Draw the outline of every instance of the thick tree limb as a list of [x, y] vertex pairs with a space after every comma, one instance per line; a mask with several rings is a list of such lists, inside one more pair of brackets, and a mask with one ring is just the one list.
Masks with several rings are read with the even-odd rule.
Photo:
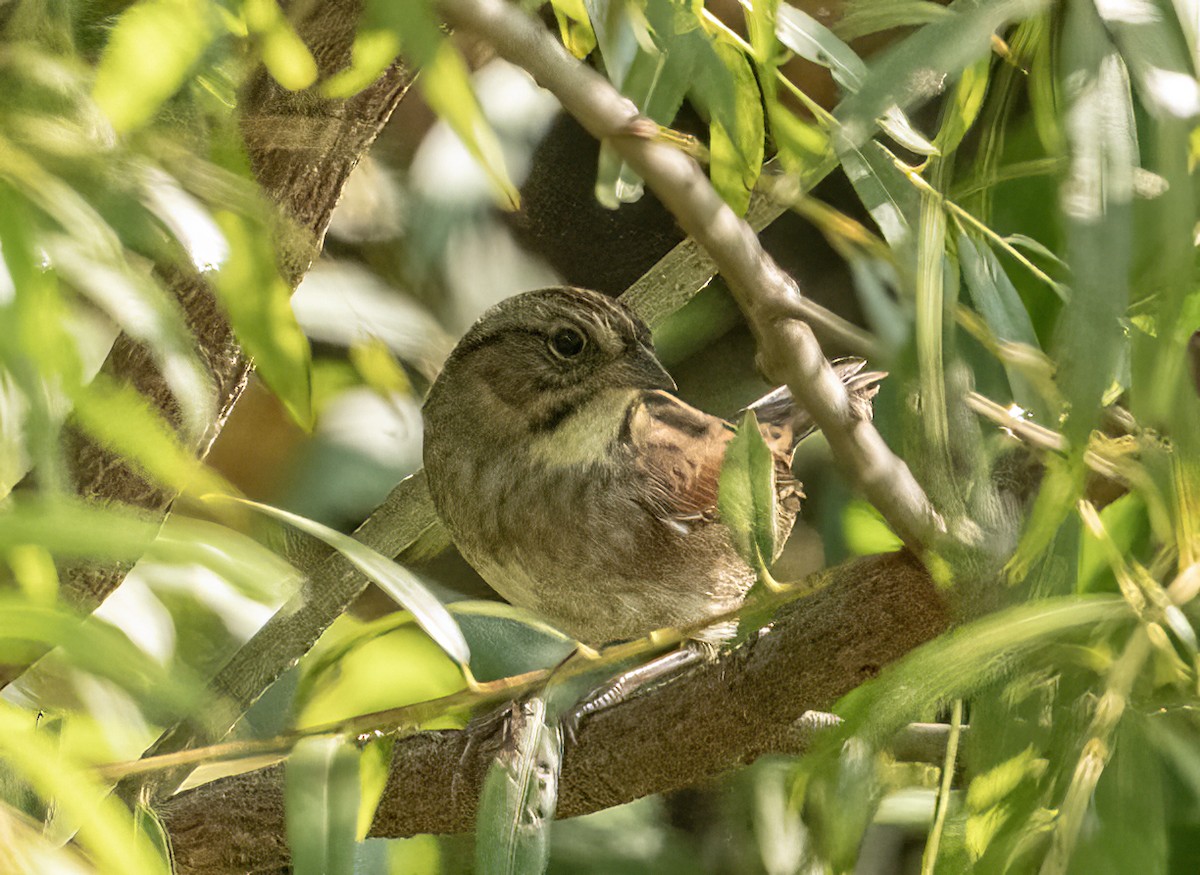
[[536, 20], [505, 0], [441, 0], [440, 7], [452, 25], [489, 43], [500, 56], [530, 72], [590, 134], [611, 144], [638, 174], [642, 176], [687, 233], [710, 253], [759, 340], [761, 360], [767, 373], [786, 382], [797, 399], [810, 411], [838, 459], [849, 471], [860, 488], [910, 547], [919, 551], [942, 537], [945, 526], [906, 465], [891, 452], [871, 423], [855, 416], [846, 389], [835, 375], [806, 321], [810, 307], [795, 283], [762, 248], [753, 229], [725, 204], [694, 160], [676, 148], [657, 139], [657, 125], [645, 118], [599, 74], [577, 60]]
[[[818, 592], [786, 607], [766, 631], [686, 675], [589, 718], [565, 756], [558, 813], [562, 818], [592, 812], [650, 794], [689, 786], [772, 752], [797, 750], [795, 722], [805, 711], [827, 709], [837, 698], [878, 673], [882, 667], [946, 630], [949, 615], [933, 582], [918, 561], [902, 552], [852, 561], [813, 577], [828, 584]], [[286, 868], [288, 860], [284, 829], [283, 766], [277, 765], [184, 791], [160, 807], [180, 873], [274, 872]], [[379, 837], [458, 832], [472, 829], [481, 781], [504, 736], [505, 717], [480, 720], [464, 730], [419, 733], [397, 741], [388, 783], [371, 832]]]
[[[280, 231], [280, 272], [295, 287], [320, 250], [329, 221], [348, 175], [380, 131], [412, 81], [411, 71], [397, 63], [369, 88], [347, 100], [332, 100], [282, 89], [262, 68], [245, 88], [240, 106], [241, 121], [254, 171], [265, 195], [278, 206], [287, 228]], [[195, 338], [199, 355], [213, 384], [216, 403], [205, 433], [186, 439], [199, 458], [204, 458], [245, 386], [252, 365], [242, 352], [211, 290], [199, 275], [175, 272], [166, 276]], [[144, 479], [113, 452], [75, 431], [67, 449], [76, 493], [88, 499], [127, 504], [154, 512], [164, 518], [176, 495]], [[306, 16], [296, 23], [324, 77], [347, 66], [362, 7], [361, 0], [332, 0], [318, 4], [303, 4]], [[136, 388], [169, 421], [179, 424], [179, 409], [149, 350], [124, 334], [118, 338], [103, 368], [109, 375]], [[94, 610], [128, 573], [128, 566], [87, 564], [67, 569], [61, 586], [64, 599], [84, 611]], [[1, 666], [0, 686], [16, 677], [26, 666]]]

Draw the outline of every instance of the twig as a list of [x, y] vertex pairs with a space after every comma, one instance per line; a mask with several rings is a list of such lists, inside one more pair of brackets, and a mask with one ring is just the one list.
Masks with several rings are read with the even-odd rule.
[[795, 316], [804, 301], [795, 282], [763, 250], [754, 231], [723, 202], [695, 162], [677, 149], [636, 133], [645, 124], [634, 105], [594, 71], [577, 61], [535, 20], [503, 0], [442, 0], [440, 7], [451, 24], [490, 43], [501, 57], [527, 70], [593, 136], [608, 141], [652, 189], [684, 229], [711, 255], [760, 342], [760, 360], [769, 375], [782, 377], [824, 432], [833, 452], [907, 545], [921, 551], [944, 536], [945, 526], [905, 464], [891, 452], [871, 423], [856, 417], [847, 392], [822, 353], [809, 325]]

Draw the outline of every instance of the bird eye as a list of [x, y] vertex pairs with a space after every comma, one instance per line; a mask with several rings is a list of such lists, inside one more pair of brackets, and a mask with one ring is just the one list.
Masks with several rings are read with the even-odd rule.
[[549, 344], [553, 352], [561, 358], [570, 358], [579, 354], [585, 347], [585, 337], [578, 331], [572, 328], [560, 328], [550, 337]]

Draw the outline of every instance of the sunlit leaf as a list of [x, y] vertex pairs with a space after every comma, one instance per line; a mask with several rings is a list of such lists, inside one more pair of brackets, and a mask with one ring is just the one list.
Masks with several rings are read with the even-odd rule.
[[359, 773], [361, 790], [355, 837], [357, 841], [363, 841], [367, 836], [387, 784], [394, 746], [395, 739], [391, 737], [380, 737], [372, 740], [362, 749], [359, 764]]
[[95, 100], [118, 132], [125, 132], [145, 124], [184, 83], [189, 72], [205, 51], [214, 35], [214, 21], [207, 4], [185, 0], [140, 0], [123, 12], [112, 31], [98, 65], [93, 93]]
[[759, 429], [757, 419], [752, 411], [747, 411], [735, 437], [727, 446], [719, 481], [718, 505], [722, 521], [729, 529], [739, 553], [751, 567], [760, 569], [774, 560], [777, 538], [775, 459]]
[[358, 813], [360, 805], [359, 752], [343, 738], [304, 738], [294, 748], [287, 761], [285, 790], [287, 836], [294, 870], [298, 875], [350, 875], [354, 870], [354, 850]]
[[200, 492], [227, 492], [233, 490], [223, 478], [199, 462], [191, 452], [183, 446], [159, 413], [151, 407], [144, 397], [130, 387], [117, 383], [102, 372], [74, 398], [75, 421], [102, 445], [114, 450], [147, 475], [179, 493], [190, 488]]
[[714, 187], [739, 214], [744, 214], [748, 208], [750, 195], [760, 175], [764, 154], [764, 115], [761, 96], [753, 70], [741, 51], [723, 42], [715, 46], [718, 55], [733, 79], [734, 95], [726, 112], [721, 111], [719, 97], [715, 106], [708, 101], [711, 89], [704, 89], [704, 97], [699, 99], [694, 88], [692, 97], [710, 116], [710, 174]]
[[276, 0], [243, 0], [243, 9], [248, 31], [260, 40], [260, 51], [264, 65], [275, 79], [287, 89], [299, 90], [310, 86], [316, 79], [318, 70], [314, 59], [287, 19]]
[[266, 515], [286, 523], [327, 544], [341, 554], [400, 604], [411, 612], [418, 623], [451, 658], [462, 666], [470, 661], [469, 648], [456, 623], [442, 603], [434, 596], [415, 574], [349, 536], [314, 521], [271, 506], [234, 497], [212, 495], [211, 500], [233, 502], [249, 506]]
[[6, 764], [23, 777], [44, 800], [53, 800], [63, 817], [79, 825], [75, 839], [106, 871], [135, 873], [143, 875], [170, 875], [170, 864], [157, 853], [153, 844], [145, 834], [135, 829], [131, 814], [86, 765], [63, 757], [52, 741], [36, 729], [36, 713], [19, 709], [6, 702], [0, 702], [0, 750]]
[[297, 323], [289, 301], [291, 290], [279, 274], [275, 261], [275, 254], [262, 228], [256, 228], [246, 219], [231, 212], [224, 211], [215, 216], [230, 247], [229, 255], [216, 276], [216, 289], [236, 334], [265, 382], [279, 397], [296, 421], [305, 428], [311, 427], [311, 353], [308, 341]]
[[597, 46], [597, 39], [583, 0], [552, 0], [552, 5], [564, 45], [578, 58], [584, 58]]

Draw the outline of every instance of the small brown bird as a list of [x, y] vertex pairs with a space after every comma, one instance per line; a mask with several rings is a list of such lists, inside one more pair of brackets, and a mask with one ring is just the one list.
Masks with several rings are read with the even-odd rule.
[[[580, 641], [593, 646], [644, 635], [657, 628], [691, 626], [739, 606], [756, 577], [739, 555], [717, 513], [718, 478], [734, 426], [670, 396], [676, 385], [655, 356], [648, 327], [620, 303], [590, 291], [554, 287], [515, 296], [489, 309], [455, 347], [426, 399], [424, 461], [434, 505], [464, 557], [506, 600], [535, 612]], [[811, 420], [783, 387], [752, 405], [776, 461], [780, 545], [790, 531], [803, 494], [789, 467], [796, 441], [813, 429]], [[864, 372], [862, 360], [842, 360], [835, 365], [865, 417], [882, 373]], [[720, 624], [696, 636], [713, 644], [733, 634], [732, 624]]]

